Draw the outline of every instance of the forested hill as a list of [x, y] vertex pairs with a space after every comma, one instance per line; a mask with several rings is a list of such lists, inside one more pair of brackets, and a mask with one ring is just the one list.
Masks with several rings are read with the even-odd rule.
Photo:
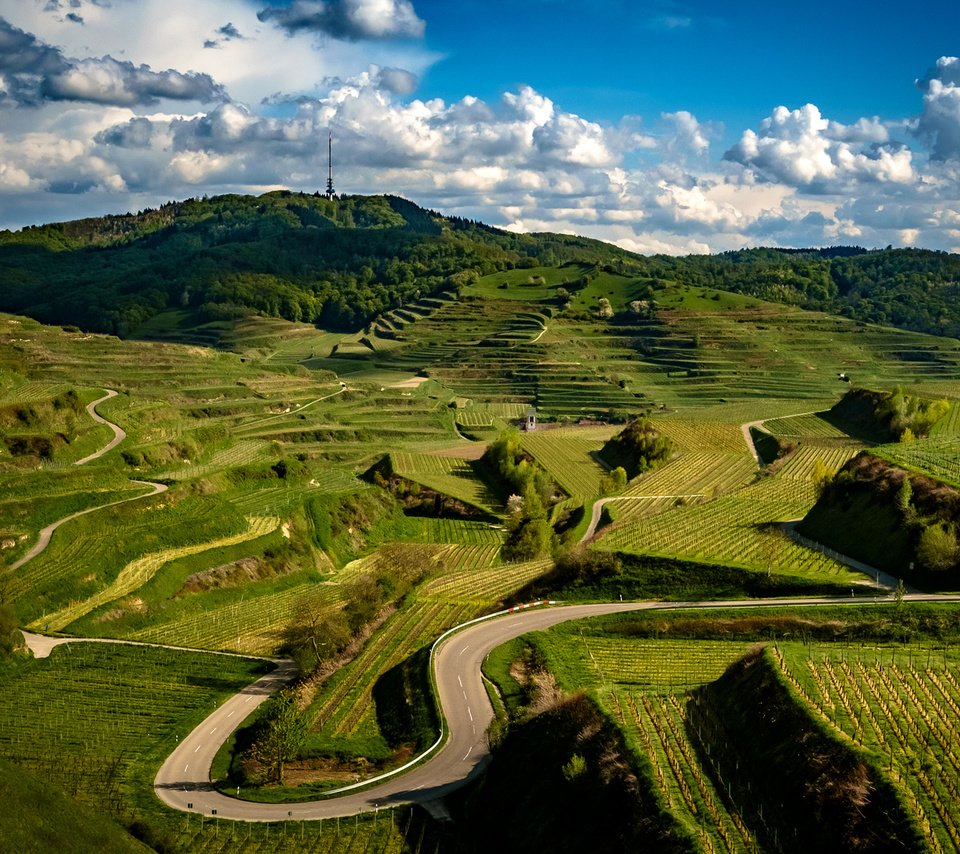
[[173, 308], [191, 308], [199, 323], [257, 313], [313, 323], [332, 329], [356, 330], [378, 314], [438, 290], [456, 288], [480, 276], [515, 267], [560, 265], [567, 261], [610, 266], [623, 273], [652, 281], [712, 287], [923, 332], [960, 337], [960, 255], [916, 249], [868, 251], [855, 246], [813, 250], [751, 249], [711, 256], [641, 257], [596, 240], [551, 234], [520, 235], [425, 210], [408, 201], [393, 196], [347, 196], [334, 199], [279, 190], [257, 197], [232, 195], [168, 203], [157, 210], [0, 232], [0, 310], [26, 314], [47, 322], [75, 324], [89, 330], [128, 335], [154, 314]]
[[856, 247], [834, 247], [817, 250], [750, 249], [710, 256], [692, 256], [684, 258], [659, 257], [647, 259], [649, 275], [666, 279], [676, 279], [690, 285], [714, 287], [755, 296], [768, 300], [831, 312], [863, 321], [960, 338], [960, 255], [921, 249], [890, 249], [869, 251]]
[[89, 330], [127, 335], [153, 315], [168, 308], [192, 307], [201, 321], [236, 317], [254, 312], [341, 329], [355, 329], [379, 313], [439, 289], [456, 287], [475, 275], [544, 262], [552, 264], [571, 260], [607, 263], [627, 256], [622, 250], [598, 241], [554, 235], [519, 235], [426, 211], [403, 199], [389, 196], [347, 196], [334, 199], [280, 190], [257, 197], [233, 195], [168, 203], [157, 210], [28, 228], [17, 232], [0, 232], [0, 309], [29, 315], [46, 322], [75, 324]]

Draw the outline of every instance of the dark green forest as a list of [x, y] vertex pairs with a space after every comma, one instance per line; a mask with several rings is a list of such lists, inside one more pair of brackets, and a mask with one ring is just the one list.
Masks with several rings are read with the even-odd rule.
[[638, 256], [599, 241], [553, 234], [514, 234], [468, 220], [443, 216], [395, 196], [348, 196], [332, 198], [278, 190], [258, 197], [233, 195], [173, 202], [141, 212], [0, 232], [0, 310], [25, 314], [46, 322], [74, 324], [91, 331], [129, 335], [152, 316], [168, 309], [192, 309], [198, 323], [261, 314], [342, 330], [356, 330], [383, 312], [440, 290], [456, 289], [480, 276], [518, 267], [551, 266], [571, 262], [598, 264], [646, 280], [718, 288], [882, 324], [948, 336], [960, 336], [960, 255], [916, 249], [865, 250], [855, 247], [802, 250], [753, 249], [708, 256]]

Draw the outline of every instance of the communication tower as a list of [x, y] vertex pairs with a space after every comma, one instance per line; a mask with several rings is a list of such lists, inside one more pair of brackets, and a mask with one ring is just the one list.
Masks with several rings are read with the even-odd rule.
[[335, 195], [333, 179], [332, 158], [332, 132], [328, 132], [328, 176], [325, 196], [329, 199], [332, 199]]

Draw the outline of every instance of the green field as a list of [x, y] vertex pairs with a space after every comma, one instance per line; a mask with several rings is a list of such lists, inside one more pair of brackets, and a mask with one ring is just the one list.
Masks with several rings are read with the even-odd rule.
[[[754, 297], [651, 279], [634, 268], [579, 258], [565, 263], [497, 269], [387, 307], [352, 333], [260, 316], [200, 323], [191, 310], [155, 314], [130, 341], [0, 314], [0, 552], [5, 570], [25, 556], [47, 524], [85, 510], [56, 530], [46, 550], [0, 578], [0, 604], [12, 606], [18, 624], [34, 631], [167, 644], [199, 652], [160, 651], [95, 644], [58, 649], [50, 659], [3, 665], [0, 752], [126, 825], [145, 822], [178, 850], [416, 851], [423, 817], [409, 811], [358, 821], [335, 832], [284, 824], [251, 828], [192, 821], [153, 803], [148, 784], [171, 739], [188, 730], [210, 704], [252, 678], [260, 663], [210, 655], [214, 650], [270, 657], [289, 653], [307, 612], [317, 621], [347, 619], [367, 595], [374, 610], [350, 627], [350, 641], [299, 687], [310, 731], [298, 776], [304, 794], [399, 764], [412, 748], [389, 743], [376, 687], [450, 626], [515, 602], [519, 591], [543, 580], [585, 533], [596, 501], [609, 498], [588, 547], [596, 553], [674, 560], [675, 573], [636, 593], [674, 598], [696, 585], [695, 566], [714, 568], [734, 579], [779, 579], [804, 589], [875, 587], [875, 580], [791, 539], [783, 524], [803, 517], [814, 504], [816, 471], [836, 471], [865, 445], [822, 416], [848, 387], [836, 375], [847, 371], [859, 385], [957, 397], [960, 361], [955, 342], [762, 301]], [[715, 639], [629, 640], [590, 634], [568, 637], [547, 656], [570, 681], [590, 688], [650, 760], [668, 803], [696, 832], [704, 850], [750, 850], [758, 835], [702, 767], [683, 693], [719, 676], [747, 645]], [[883, 730], [878, 709], [927, 708], [929, 716], [960, 712], [947, 676], [952, 658], [933, 676], [885, 667], [876, 695], [829, 663], [808, 668], [784, 645], [784, 670], [821, 711], [839, 709], [856, 682], [873, 717], [856, 722], [838, 711], [830, 723], [855, 738], [904, 752], [893, 782], [914, 778], [920, 720]], [[478, 460], [487, 444], [534, 407], [540, 428], [521, 435], [522, 466], [541, 468], [555, 485], [544, 514], [560, 533], [540, 553], [505, 562], [517, 522], [505, 504], [510, 491]], [[676, 449], [671, 459], [612, 494], [598, 450], [629, 418], [647, 416]], [[960, 486], [960, 405], [927, 438], [873, 450], [899, 464]], [[954, 842], [953, 779], [945, 765], [926, 769], [910, 803], [944, 851]], [[757, 466], [742, 428], [753, 421], [792, 446], [786, 457], [764, 470]], [[101, 458], [75, 466], [112, 437], [82, 409], [110, 388], [119, 393], [97, 410], [126, 431], [126, 440]], [[384, 460], [410, 493], [431, 496], [413, 507], [370, 476]], [[653, 288], [658, 309], [639, 315], [629, 307]], [[601, 317], [600, 299], [609, 300], [614, 316]]]

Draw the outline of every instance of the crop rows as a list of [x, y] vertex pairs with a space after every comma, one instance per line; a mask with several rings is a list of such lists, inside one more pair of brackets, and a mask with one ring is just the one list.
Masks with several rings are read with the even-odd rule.
[[395, 452], [390, 455], [394, 470], [404, 477], [443, 494], [456, 498], [477, 507], [486, 508], [497, 501], [484, 483], [479, 479], [469, 461], [460, 458]]
[[706, 500], [701, 497], [689, 497], [685, 499], [681, 499], [671, 496], [642, 497], [620, 498], [605, 505], [606, 510], [613, 521], [618, 522], [632, 522], [663, 513], [682, 500], [689, 504]]
[[779, 475], [781, 478], [810, 481], [818, 462], [823, 464], [828, 472], [834, 474], [849, 460], [859, 452], [854, 448], [846, 447], [822, 447], [807, 445], [802, 445], [794, 453], [783, 467]]
[[717, 454], [704, 451], [695, 451], [684, 454], [667, 464], [635, 479], [629, 485], [625, 494], [640, 496], [675, 495], [713, 495], [729, 492], [748, 483], [755, 475], [757, 466], [750, 455]]
[[930, 474], [932, 477], [960, 487], [960, 438], [918, 440], [911, 443], [882, 446], [879, 452], [893, 463], [906, 466]]
[[749, 450], [746, 445], [739, 425], [719, 422], [702, 422], [661, 418], [653, 419], [654, 426], [662, 433], [666, 435], [684, 450], [693, 451], [709, 451], [715, 454], [732, 454], [749, 455]]
[[778, 436], [806, 438], [843, 439], [850, 438], [847, 434], [816, 414], [805, 414], [796, 416], [773, 419], [764, 422], [765, 429]]
[[33, 403], [48, 400], [68, 390], [70, 386], [64, 383], [37, 381], [30, 381], [17, 386], [9, 390], [2, 398], [6, 401], [15, 401], [21, 403]]
[[171, 548], [141, 556], [123, 567], [115, 580], [106, 588], [82, 601], [73, 603], [52, 614], [45, 615], [34, 622], [31, 628], [59, 631], [99, 607], [134, 592], [145, 584], [167, 563], [191, 555], [256, 539], [273, 531], [279, 526], [280, 520], [275, 517], [250, 517], [248, 521], [248, 529], [241, 533], [211, 541]]
[[[954, 399], [950, 401], [950, 408], [947, 414], [938, 422], [933, 427], [931, 431], [931, 436], [941, 438], [956, 436], [960, 433], [960, 401]], [[952, 394], [956, 394], [956, 387], [952, 386], [947, 393]]]
[[520, 563], [503, 565], [491, 568], [481, 567], [448, 573], [427, 583], [422, 589], [423, 596], [488, 604], [495, 603], [547, 572], [553, 565], [552, 559], [546, 558]]
[[788, 645], [780, 664], [805, 690], [805, 697], [822, 715], [853, 740], [872, 749], [905, 794], [941, 850], [960, 849], [960, 672], [954, 659], [937, 650], [875, 650], [863, 655], [852, 649], [809, 655]]
[[863, 580], [830, 558], [796, 543], [771, 524], [803, 516], [806, 508], [788, 497], [765, 495], [755, 488], [695, 506], [680, 507], [647, 519], [615, 525], [598, 542], [602, 548], [646, 554], [687, 557], [697, 560], [717, 561], [747, 567], [787, 570], [792, 574], [811, 576], [829, 576], [844, 583], [849, 580]]
[[698, 840], [706, 852], [738, 852], [756, 849], [756, 842], [738, 811], [730, 809], [708, 775], [704, 772], [696, 750], [687, 733], [686, 708], [677, 696], [659, 697], [630, 692], [617, 692], [614, 696], [624, 726], [636, 732], [652, 765], [657, 782], [668, 805], [675, 814], [686, 819], [698, 829]]
[[313, 821], [298, 821], [295, 816], [291, 821], [275, 823], [222, 821], [197, 815], [184, 818], [177, 830], [171, 854], [278, 854], [407, 854], [410, 850], [404, 835], [412, 831], [415, 839], [421, 819], [413, 819], [414, 813], [408, 809], [382, 809], [371, 815]]
[[718, 678], [735, 659], [745, 654], [750, 646], [720, 641], [658, 640], [636, 640], [589, 635], [581, 637], [582, 649], [576, 652], [586, 657], [597, 673], [601, 684], [613, 683], [659, 693], [671, 692], [701, 685]]
[[493, 566], [498, 560], [500, 549], [499, 545], [481, 544], [474, 545], [451, 545], [445, 548], [440, 554], [440, 559], [444, 567], [445, 572], [452, 572], [489, 567]]
[[473, 606], [447, 602], [434, 601], [417, 603], [395, 614], [364, 646], [361, 652], [326, 685], [309, 708], [314, 729], [322, 729], [337, 735], [348, 735], [353, 732], [371, 704], [371, 693], [378, 677], [446, 629], [473, 615]]
[[568, 495], [586, 497], [597, 495], [600, 491], [600, 479], [604, 472], [600, 465], [592, 458], [591, 453], [599, 449], [600, 443], [593, 439], [581, 437], [553, 437], [553, 430], [540, 433], [528, 433], [523, 435], [522, 445], [553, 478]]
[[491, 523], [468, 520], [422, 517], [409, 517], [403, 521], [403, 539], [421, 543], [479, 545], [499, 546], [503, 541], [503, 532], [496, 527], [492, 527]]
[[189, 464], [155, 476], [165, 480], [176, 480], [191, 479], [205, 476], [215, 471], [236, 466], [245, 465], [266, 459], [266, 455], [269, 445], [265, 441], [248, 439], [236, 442], [233, 446], [216, 451], [206, 463]]
[[214, 703], [247, 685], [263, 670], [262, 662], [219, 656], [168, 651], [162, 649], [95, 643], [76, 643], [55, 649], [49, 658], [6, 670], [0, 678], [0, 754], [32, 769], [68, 791], [77, 791], [105, 812], [122, 808], [116, 788], [132, 785], [148, 792], [153, 774], [174, 744], [175, 733], [182, 735], [206, 715]]
[[110, 508], [73, 520], [56, 532], [48, 548], [19, 571], [12, 586], [22, 600], [32, 599], [30, 608], [23, 608], [21, 618], [34, 620], [43, 609], [55, 610], [71, 599], [77, 600], [88, 592], [90, 583], [97, 579], [110, 577], [110, 570], [119, 571], [123, 552], [117, 543], [126, 548], [131, 558], [138, 553], [135, 549], [154, 551], [161, 550], [150, 546], [180, 545], [188, 538], [205, 542], [229, 535], [242, 525], [242, 519], [229, 512], [222, 502], [188, 498], [173, 506], [160, 496]]
[[495, 420], [511, 421], [523, 418], [527, 408], [525, 404], [507, 403], [490, 403], [480, 406], [472, 406], [466, 409], [456, 411], [455, 416], [457, 423], [466, 427], [485, 427], [492, 426]]
[[249, 654], [268, 655], [274, 654], [282, 641], [282, 631], [293, 620], [298, 603], [303, 600], [322, 600], [333, 612], [343, 599], [338, 586], [307, 583], [276, 592], [218, 605], [186, 605], [172, 618], [123, 634], [127, 638], [146, 642], [171, 644], [201, 649], [228, 650]]

